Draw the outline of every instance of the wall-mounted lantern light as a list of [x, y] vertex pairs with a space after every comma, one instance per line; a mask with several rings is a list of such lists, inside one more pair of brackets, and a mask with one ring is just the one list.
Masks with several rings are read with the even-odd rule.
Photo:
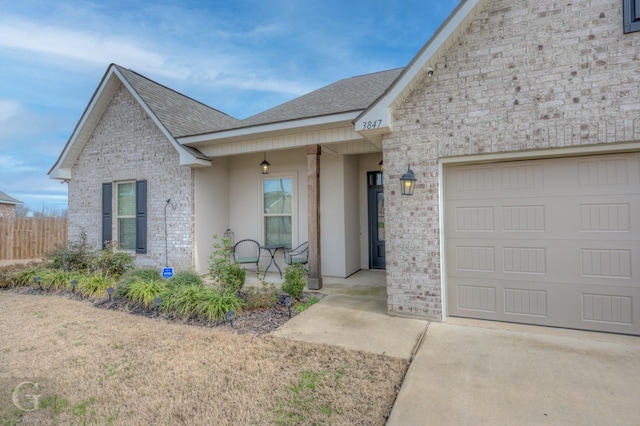
[[381, 160], [378, 165], [379, 165], [379, 170], [382, 174], [384, 170], [384, 167], [383, 160]]
[[262, 174], [268, 174], [269, 172], [270, 164], [266, 159], [266, 151], [264, 154], [264, 159], [262, 163], [260, 163], [261, 171]]
[[417, 180], [414, 174], [410, 168], [409, 165], [407, 172], [400, 178], [401, 184], [401, 195], [412, 195], [414, 188], [416, 180]]

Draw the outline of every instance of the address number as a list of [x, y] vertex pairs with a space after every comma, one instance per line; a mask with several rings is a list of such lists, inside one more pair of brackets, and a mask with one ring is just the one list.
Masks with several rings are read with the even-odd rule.
[[382, 121], [380, 118], [379, 120], [369, 121], [363, 121], [362, 124], [362, 128], [365, 129], [375, 129], [381, 126]]

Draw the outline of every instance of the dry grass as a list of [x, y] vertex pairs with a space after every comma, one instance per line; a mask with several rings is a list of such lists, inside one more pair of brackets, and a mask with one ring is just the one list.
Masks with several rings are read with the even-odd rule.
[[[120, 424], [125, 425], [172, 424], [242, 425], [285, 424], [381, 425], [385, 422], [407, 367], [403, 360], [345, 350], [336, 347], [295, 342], [270, 336], [239, 335], [224, 329], [193, 326], [95, 308], [90, 303], [71, 300], [58, 296], [35, 296], [0, 291], [0, 391], [0, 424], [35, 424], [39, 419], [60, 424]], [[9, 403], [12, 381], [37, 379], [55, 384], [55, 400], [46, 411], [19, 412]]]

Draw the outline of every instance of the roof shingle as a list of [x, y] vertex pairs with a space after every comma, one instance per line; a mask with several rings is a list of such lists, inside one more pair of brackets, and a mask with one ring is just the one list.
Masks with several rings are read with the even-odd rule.
[[144, 77], [135, 72], [120, 66], [116, 66], [119, 71], [168, 130], [174, 138], [190, 135], [213, 132], [239, 126], [241, 121], [179, 93]]

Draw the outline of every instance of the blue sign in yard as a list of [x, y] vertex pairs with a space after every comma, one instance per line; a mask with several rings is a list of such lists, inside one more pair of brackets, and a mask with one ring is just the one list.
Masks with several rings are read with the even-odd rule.
[[171, 278], [174, 274], [173, 268], [171, 267], [165, 267], [164, 269], [163, 267], [162, 276], [163, 278], [167, 279]]

